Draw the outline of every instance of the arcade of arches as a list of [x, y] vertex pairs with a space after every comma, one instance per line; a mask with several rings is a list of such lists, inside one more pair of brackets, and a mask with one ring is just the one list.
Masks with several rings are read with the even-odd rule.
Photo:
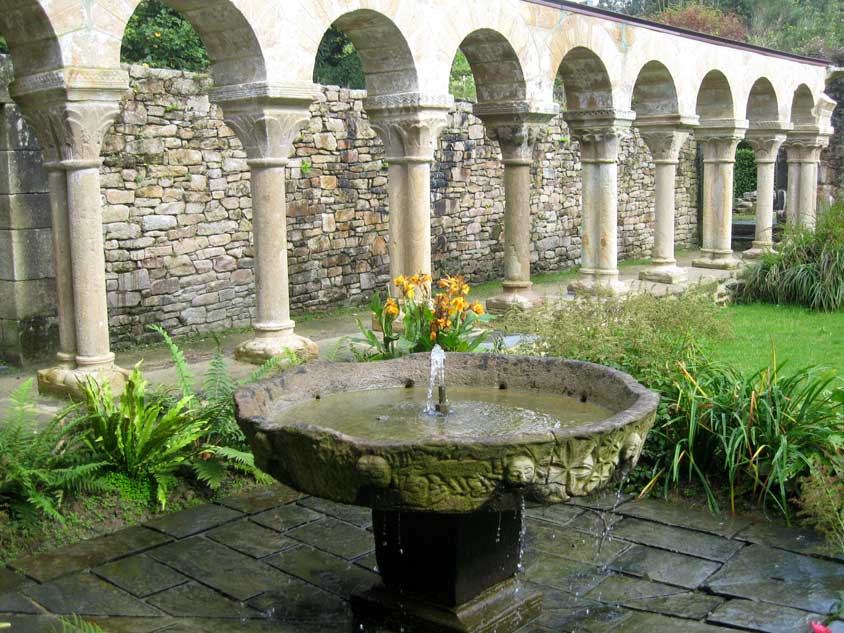
[[[756, 239], [750, 257], [772, 248], [774, 164], [781, 147], [787, 148], [790, 221], [811, 226], [816, 216], [819, 154], [829, 140], [834, 103], [824, 92], [831, 69], [823, 62], [671, 31], [657, 25], [623, 21], [568, 2], [529, 0], [290, 0], [279, 2], [260, 0], [169, 0], [199, 31], [212, 61], [212, 101], [222, 107], [226, 122], [241, 140], [251, 172], [257, 306], [253, 338], [237, 351], [241, 359], [258, 362], [291, 348], [309, 356], [316, 346], [296, 334], [288, 294], [285, 171], [295, 139], [319, 90], [311, 81], [317, 47], [332, 23], [348, 35], [361, 56], [366, 78], [366, 113], [384, 145], [389, 166], [389, 256], [393, 275], [431, 270], [431, 162], [453, 98], [448, 93], [449, 70], [458, 47], [465, 53], [475, 76], [478, 98], [474, 111], [500, 146], [505, 190], [505, 283], [491, 306], [530, 305], [530, 172], [537, 135], [560, 110], [553, 97], [558, 77], [564, 86], [566, 123], [580, 147], [582, 166], [582, 268], [573, 292], [618, 288], [617, 182], [620, 139], [637, 127], [656, 164], [654, 265], [642, 275], [650, 281], [673, 283], [684, 277], [674, 257], [675, 175], [681, 146], [692, 134], [704, 151], [702, 253], [695, 266], [733, 269], [738, 263], [731, 249], [733, 166], [737, 144], [745, 138], [757, 155], [759, 196]], [[139, 0], [0, 0], [0, 31], [8, 40], [16, 75], [9, 92], [36, 133], [48, 171], [60, 344], [56, 367], [39, 374], [41, 389], [66, 393], [88, 376], [120, 383], [125, 375], [110, 350], [99, 181], [103, 138], [116, 117], [129, 79], [119, 60], [123, 31]]]

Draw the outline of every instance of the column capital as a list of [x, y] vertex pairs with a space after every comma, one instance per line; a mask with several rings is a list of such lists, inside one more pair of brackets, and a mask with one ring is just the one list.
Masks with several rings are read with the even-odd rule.
[[534, 144], [546, 127], [549, 121], [559, 114], [559, 107], [555, 104], [537, 107], [525, 102], [511, 102], [507, 103], [487, 103], [475, 105], [474, 114], [482, 120], [492, 138], [498, 140], [504, 161], [516, 161], [531, 162]]
[[433, 95], [414, 92], [374, 96], [366, 99], [364, 106], [372, 125], [384, 144], [388, 161], [432, 162], [440, 133], [447, 126], [449, 113], [454, 103], [452, 95]]
[[698, 124], [698, 117], [686, 117], [678, 115], [645, 115], [637, 118], [634, 124], [639, 131], [643, 140], [650, 150], [656, 164], [677, 164], [679, 160], [679, 155], [682, 148], [689, 136], [691, 129]]
[[712, 120], [703, 122], [694, 132], [696, 140], [700, 143], [703, 149], [705, 163], [717, 163], [726, 164], [735, 162], [735, 155], [739, 142], [744, 139], [750, 122], [743, 120], [724, 119], [722, 120]]
[[315, 84], [305, 82], [292, 84], [283, 84], [264, 82], [256, 82], [249, 84], [222, 86], [211, 91], [210, 97], [213, 102], [221, 106], [225, 122], [238, 136], [250, 161], [254, 161], [255, 166], [271, 166], [259, 161], [286, 161], [292, 152], [294, 140], [310, 117], [310, 109], [320, 90]]
[[129, 88], [128, 75], [125, 70], [114, 70], [75, 68], [66, 68], [61, 70], [16, 79], [10, 86], [10, 92], [20, 107], [22, 113], [37, 134], [46, 162], [73, 161], [75, 168], [83, 168], [100, 159], [100, 153], [104, 137], [120, 112], [120, 102]]
[[571, 131], [573, 137], [579, 142], [581, 151], [581, 159], [583, 163], [616, 163], [621, 139], [628, 135], [633, 122], [636, 116], [634, 112], [607, 109], [591, 111], [569, 111], [563, 115]]
[[819, 162], [821, 151], [829, 145], [832, 134], [831, 130], [820, 126], [796, 126], [787, 136], [785, 143], [785, 148], [788, 152], [788, 162]]
[[744, 138], [754, 151], [757, 163], [772, 163], [776, 162], [779, 151], [786, 139], [788, 132], [792, 125], [773, 121], [771, 122], [752, 122]]

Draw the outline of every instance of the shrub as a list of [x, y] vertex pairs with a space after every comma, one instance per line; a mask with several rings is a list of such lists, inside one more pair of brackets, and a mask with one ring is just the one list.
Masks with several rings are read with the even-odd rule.
[[834, 372], [822, 372], [806, 369], [793, 373], [785, 373], [782, 365], [768, 367], [750, 376], [744, 376], [736, 370], [693, 357], [679, 363], [680, 375], [675, 385], [675, 393], [668, 396], [670, 419], [661, 430], [673, 448], [666, 484], [680, 485], [684, 480], [698, 479], [705, 488], [712, 509], [719, 507], [712, 488], [723, 481], [728, 485], [731, 508], [735, 512], [737, 497], [748, 496], [764, 508], [772, 506], [789, 519], [789, 498], [796, 491], [799, 478], [807, 474], [812, 460], [844, 437], [844, 410], [841, 396], [844, 392], [841, 381]]
[[838, 204], [820, 215], [818, 225], [815, 231], [803, 228], [790, 229], [778, 251], [764, 255], [760, 261], [748, 267], [742, 275], [743, 284], [738, 288], [737, 297], [739, 301], [751, 302], [755, 301], [779, 304], [794, 304], [820, 311], [834, 311], [844, 307], [844, 205]]
[[844, 458], [840, 454], [831, 458], [827, 464], [819, 458], [813, 462], [809, 476], [802, 480], [799, 502], [802, 509], [800, 513], [806, 522], [822, 532], [834, 545], [839, 553], [844, 551]]
[[[476, 332], [478, 325], [488, 322], [493, 318], [485, 313], [480, 303], [469, 303], [470, 286], [466, 284], [462, 276], [446, 277], [438, 281], [437, 286], [440, 290], [432, 295], [429, 287], [432, 282], [430, 275], [421, 274], [406, 278], [402, 276], [393, 281], [403, 296], [398, 301], [390, 297], [383, 301], [379, 293], [373, 296], [370, 307], [381, 329], [381, 338], [358, 321], [358, 326], [364, 337], [358, 341], [368, 343], [376, 352], [362, 356], [360, 360], [381, 360], [413, 353], [430, 352], [437, 344], [446, 352], [471, 352], [476, 350], [486, 338], [486, 332]], [[396, 333], [395, 324], [402, 313], [402, 332]]]
[[734, 177], [734, 194], [737, 198], [748, 192], [752, 192], [757, 190], [757, 169], [755, 155], [752, 149], [747, 149], [741, 148], [737, 150]]
[[683, 6], [672, 6], [651, 17], [655, 21], [672, 26], [683, 28], [743, 42], [747, 41], [748, 35], [748, 29], [743, 19], [734, 12], [726, 12], [716, 7], [696, 3]]
[[205, 48], [196, 30], [180, 13], [157, 0], [142, 0], [126, 26], [121, 52], [121, 59], [126, 63], [146, 64], [155, 67], [192, 71], [203, 71], [208, 68], [210, 62]]
[[153, 482], [156, 492], [156, 497], [162, 508], [166, 506], [168, 491], [174, 483], [174, 471], [190, 463], [192, 458], [200, 452], [201, 440], [207, 431], [207, 421], [193, 410], [194, 396], [185, 396], [174, 405], [169, 406], [160, 397], [148, 397], [146, 390], [147, 384], [137, 366], [128, 380], [123, 394], [116, 400], [110, 388], [91, 381], [84, 388], [87, 413], [81, 418], [85, 426], [82, 437], [92, 452], [104, 461], [108, 468], [132, 478]]
[[58, 521], [63, 521], [59, 508], [66, 492], [76, 492], [90, 488], [102, 464], [87, 461], [81, 445], [74, 438], [75, 424], [69, 421], [70, 408], [55, 417], [45, 425], [37, 419], [32, 402], [33, 392], [33, 380], [28, 380], [11, 394], [11, 408], [5, 420], [0, 423], [0, 509], [5, 509], [20, 517], [29, 517], [40, 512]]

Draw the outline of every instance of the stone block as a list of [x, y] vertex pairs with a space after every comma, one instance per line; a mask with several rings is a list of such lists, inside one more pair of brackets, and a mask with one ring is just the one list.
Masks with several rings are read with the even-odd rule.
[[48, 278], [19, 281], [0, 280], [0, 319], [11, 320], [15, 321], [55, 314], [56, 302], [55, 279]]
[[107, 190], [105, 194], [106, 201], [108, 204], [121, 205], [130, 205], [134, 203], [135, 199], [135, 192], [130, 190], [113, 189], [111, 190]]
[[0, 152], [0, 194], [31, 193], [45, 193], [49, 192], [47, 175], [43, 168], [41, 153], [39, 150], [7, 150]]
[[0, 151], [25, 149], [30, 150], [38, 150], [39, 146], [35, 132], [25, 121], [20, 112], [19, 108], [13, 103], [0, 103]]
[[170, 150], [168, 154], [169, 161], [171, 165], [189, 166], [190, 165], [200, 165], [203, 160], [202, 152], [197, 150], [186, 149]]
[[47, 228], [51, 226], [49, 193], [18, 193], [16, 194], [0, 194], [0, 229], [14, 229]]
[[178, 223], [176, 217], [171, 215], [151, 215], [142, 217], [142, 227], [144, 232], [151, 231], [164, 231], [176, 227]]
[[39, 229], [0, 230], [0, 279], [10, 281], [17, 281], [50, 278], [55, 276], [53, 264], [52, 252], [51, 229]]

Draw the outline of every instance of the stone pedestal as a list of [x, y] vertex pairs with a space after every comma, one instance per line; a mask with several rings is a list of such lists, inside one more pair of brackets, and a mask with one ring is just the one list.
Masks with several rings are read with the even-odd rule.
[[778, 153], [786, 138], [784, 126], [771, 125], [762, 127], [754, 125], [747, 135], [747, 140], [754, 150], [757, 167], [757, 201], [755, 238], [751, 249], [742, 254], [745, 259], [756, 259], [773, 250], [774, 200], [775, 170]]
[[[366, 100], [365, 107], [373, 127], [385, 145], [386, 159], [389, 166], [388, 192], [390, 208], [390, 243], [391, 277], [410, 276], [418, 273], [431, 274], [431, 193], [430, 184], [431, 168], [439, 134], [446, 124], [448, 113], [454, 99], [449, 95], [423, 95], [416, 92], [396, 95], [375, 95]], [[391, 284], [390, 293], [397, 291]]]
[[675, 188], [676, 172], [681, 149], [688, 137], [689, 133], [680, 117], [644, 117], [642, 123], [638, 123], [643, 139], [650, 149], [656, 166], [655, 179], [655, 228], [652, 266], [641, 272], [639, 276], [641, 280], [672, 285], [686, 280], [687, 275], [677, 264], [675, 256]]
[[320, 352], [314, 342], [295, 334], [295, 323], [290, 317], [286, 191], [286, 169], [294, 140], [302, 126], [309, 118], [315, 91], [313, 84], [285, 87], [283, 94], [266, 95], [266, 86], [256, 85], [217, 88], [212, 93], [212, 99], [222, 105], [226, 122], [238, 134], [249, 159], [253, 206], [253, 234], [255, 253], [256, 302], [255, 338], [239, 346], [234, 353], [237, 360], [254, 364], [261, 364], [294, 353], [301, 362], [317, 358]]
[[527, 589], [516, 578], [522, 542], [522, 514], [520, 510], [500, 512], [480, 512], [469, 514], [452, 514], [385, 512], [374, 510], [373, 515], [373, 531], [376, 535], [376, 556], [383, 583], [364, 593], [351, 596], [357, 626], [373, 624], [411, 633], [511, 633], [527, 625], [541, 613], [542, 595]]
[[565, 115], [574, 137], [580, 144], [583, 175], [582, 210], [582, 262], [580, 279], [569, 286], [569, 291], [578, 294], [615, 293], [626, 291], [626, 286], [619, 280], [617, 227], [618, 169], [617, 161], [620, 141], [628, 132], [635, 115], [631, 112], [600, 111], [596, 112], [571, 111]]
[[542, 302], [542, 297], [533, 291], [530, 278], [531, 232], [530, 200], [531, 196], [531, 171], [534, 145], [542, 130], [556, 113], [556, 106], [536, 107], [521, 103], [497, 104], [480, 104], [475, 107], [475, 112], [485, 123], [491, 136], [499, 142], [504, 170], [505, 209], [504, 218], [504, 273], [503, 292], [486, 301], [487, 311], [494, 313], [504, 313], [514, 308], [525, 309], [535, 306]]
[[703, 223], [702, 230], [703, 238], [702, 257], [693, 261], [693, 266], [700, 268], [729, 270], [739, 268], [740, 262], [734, 255], [732, 249], [732, 209], [734, 194], [734, 175], [735, 155], [738, 144], [745, 135], [746, 122], [735, 121], [728, 127], [716, 126], [701, 127], [695, 134], [703, 149], [704, 156], [703, 207]]

